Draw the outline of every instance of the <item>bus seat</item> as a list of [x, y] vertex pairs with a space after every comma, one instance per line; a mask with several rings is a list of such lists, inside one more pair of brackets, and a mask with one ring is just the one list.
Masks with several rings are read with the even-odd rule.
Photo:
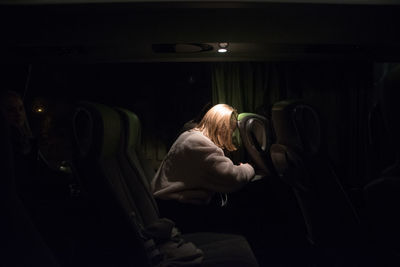
[[381, 107], [379, 103], [375, 103], [371, 108], [368, 115], [368, 136], [369, 142], [368, 146], [369, 150], [369, 161], [370, 163], [368, 167], [368, 181], [371, 182], [374, 180], [379, 178], [383, 169], [392, 164], [396, 154], [395, 146], [392, 145], [391, 137], [385, 125]]
[[94, 232], [92, 246], [88, 248], [88, 252], [92, 257], [90, 264], [99, 264], [99, 266], [150, 266], [140, 237], [139, 230], [133, 226], [132, 218], [138, 216], [137, 210], [125, 180], [124, 174], [120, 164], [121, 144], [123, 127], [119, 114], [111, 108], [100, 104], [85, 102], [80, 102], [77, 106], [73, 119], [74, 147], [76, 155], [74, 163], [79, 176], [88, 196], [92, 200], [93, 208], [98, 215], [98, 220], [90, 231]]
[[282, 101], [273, 105], [272, 112], [272, 118], [276, 136], [276, 143], [271, 146], [271, 158], [280, 177], [293, 188], [304, 218], [308, 234], [308, 238], [316, 247], [340, 247], [353, 246], [358, 239], [359, 221], [358, 217], [327, 158], [320, 151], [321, 143], [320, 124], [318, 116], [312, 107], [299, 101]]
[[267, 176], [275, 175], [275, 171], [271, 161], [269, 152], [271, 146], [273, 142], [273, 132], [270, 121], [266, 118], [260, 115], [252, 113], [242, 113], [238, 115], [238, 127], [240, 134], [241, 145], [245, 148], [246, 153], [252, 165], [255, 166], [256, 174], [269, 177]]
[[155, 221], [159, 218], [158, 208], [150, 189], [150, 181], [154, 175], [154, 171], [146, 164], [145, 160], [141, 154], [140, 146], [141, 144], [141, 125], [138, 117], [133, 113], [125, 109], [120, 108], [116, 108], [121, 117], [123, 125], [124, 133], [122, 142], [124, 142], [123, 146], [124, 158], [130, 166], [131, 171], [135, 173], [135, 177], [129, 177], [126, 182], [131, 192], [133, 199], [136, 204], [141, 217], [144, 224], [147, 225]]
[[[383, 253], [382, 260], [390, 264], [386, 266], [398, 266], [400, 263], [400, 244], [399, 246], [400, 230], [399, 226], [400, 220], [398, 210], [400, 206], [400, 143], [399, 139], [400, 133], [400, 127], [398, 121], [398, 100], [400, 96], [400, 67], [396, 67], [389, 72], [384, 78], [379, 97], [379, 104], [387, 139], [386, 143], [390, 145], [395, 152], [391, 159], [392, 163], [388, 167], [386, 166], [381, 170], [380, 177], [370, 182], [364, 187], [365, 205], [365, 216], [366, 223], [372, 235], [372, 238], [377, 248]], [[372, 140], [378, 142], [383, 142], [383, 140]], [[388, 149], [382, 146], [381, 149]]]
[[[240, 149], [244, 150], [244, 160], [255, 166], [257, 179], [248, 185], [242, 190], [249, 193], [246, 199], [255, 199], [258, 201], [252, 201], [253, 209], [259, 209], [259, 219], [262, 213], [261, 227], [263, 232], [268, 233], [268, 237], [275, 246], [284, 246], [307, 247], [307, 244], [304, 221], [295, 196], [293, 190], [284, 182], [279, 177], [272, 162], [270, 151], [271, 146], [275, 141], [275, 135], [270, 118], [251, 113], [242, 113], [238, 115], [238, 127], [240, 134]], [[264, 113], [270, 113], [266, 109]], [[259, 237], [259, 232], [255, 234]]]

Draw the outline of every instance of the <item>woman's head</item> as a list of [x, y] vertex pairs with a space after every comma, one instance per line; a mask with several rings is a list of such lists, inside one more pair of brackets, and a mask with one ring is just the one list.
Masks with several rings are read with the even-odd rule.
[[16, 92], [12, 91], [7, 91], [3, 93], [2, 94], [0, 98], [1, 106], [1, 110], [7, 121], [10, 125], [15, 127], [18, 128], [22, 128], [24, 125], [26, 121], [26, 115], [22, 99], [21, 98]]
[[219, 104], [212, 107], [204, 116], [196, 128], [213, 141], [218, 147], [232, 151], [236, 150], [236, 148], [232, 142], [232, 134], [236, 127], [237, 119], [237, 113], [235, 109], [228, 105], [224, 104]]
[[5, 91], [0, 94], [0, 111], [3, 115], [8, 123], [13, 133], [11, 136], [15, 146], [14, 151], [18, 151], [21, 153], [26, 154], [30, 152], [32, 148], [30, 141], [32, 137], [32, 133], [28, 124], [27, 117], [25, 111], [24, 105], [22, 99], [19, 94], [13, 91]]

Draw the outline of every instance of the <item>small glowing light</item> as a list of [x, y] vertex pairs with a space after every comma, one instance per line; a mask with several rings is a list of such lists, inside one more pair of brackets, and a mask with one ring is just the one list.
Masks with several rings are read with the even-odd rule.
[[40, 101], [34, 101], [37, 102], [33, 104], [32, 108], [32, 112], [36, 113], [37, 114], [42, 114], [46, 112], [46, 106]]
[[217, 50], [219, 51], [217, 52], [221, 53], [225, 53], [229, 50], [222, 48]]

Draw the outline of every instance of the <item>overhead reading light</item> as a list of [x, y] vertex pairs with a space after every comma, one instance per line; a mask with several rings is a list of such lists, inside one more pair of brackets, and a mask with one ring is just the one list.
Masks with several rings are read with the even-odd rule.
[[33, 109], [34, 113], [39, 114], [41, 114], [45, 112], [45, 108], [44, 106], [39, 104], [40, 105], [35, 105]]
[[47, 112], [46, 101], [42, 98], [35, 98], [32, 103], [32, 109], [33, 113], [38, 114], [43, 114]]
[[225, 42], [220, 42], [222, 43], [218, 43], [219, 48], [218, 51], [220, 53], [226, 53], [228, 51], [227, 48], [229, 45], [229, 43]]

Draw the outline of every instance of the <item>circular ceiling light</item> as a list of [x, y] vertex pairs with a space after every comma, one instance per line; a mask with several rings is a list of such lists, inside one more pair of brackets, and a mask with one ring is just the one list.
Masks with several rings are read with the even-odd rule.
[[175, 52], [180, 53], [189, 53], [202, 52], [204, 50], [202, 46], [198, 44], [176, 44], [175, 47]]
[[153, 43], [152, 48], [155, 53], [178, 53], [187, 54], [194, 53], [207, 52], [213, 50], [213, 46], [210, 45], [205, 43], [177, 43], [175, 44], [154, 44]]

